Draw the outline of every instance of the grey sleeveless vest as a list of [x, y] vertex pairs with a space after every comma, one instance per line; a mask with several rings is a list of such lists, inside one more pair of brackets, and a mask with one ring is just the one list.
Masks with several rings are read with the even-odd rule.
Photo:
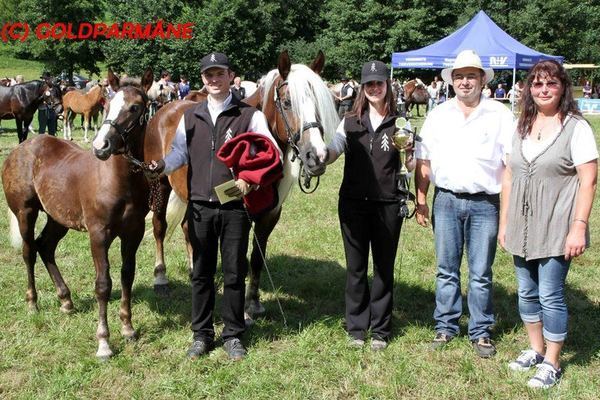
[[[576, 198], [579, 185], [576, 169], [571, 158], [570, 144], [575, 125], [582, 117], [568, 116], [561, 131], [548, 147], [530, 162], [525, 159], [522, 150], [522, 140], [517, 132], [513, 139], [513, 150], [509, 163], [512, 173], [511, 190], [508, 209], [506, 235], [506, 249], [511, 253], [529, 260], [564, 255], [564, 247], [567, 235], [574, 217]], [[586, 227], [586, 247], [589, 246], [589, 231]]]

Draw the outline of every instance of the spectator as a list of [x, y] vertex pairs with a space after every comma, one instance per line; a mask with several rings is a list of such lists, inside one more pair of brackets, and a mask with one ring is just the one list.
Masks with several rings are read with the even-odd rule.
[[241, 86], [241, 78], [238, 76], [236, 76], [233, 81], [234, 83], [232, 87], [231, 86], [231, 91], [234, 97], [241, 101], [242, 100], [246, 97], [246, 93], [245, 88]]
[[178, 97], [179, 99], [183, 99], [189, 94], [190, 90], [190, 84], [188, 78], [187, 80], [187, 76], [182, 74], [180, 77], [180, 82], [178, 86]]
[[499, 83], [494, 93], [494, 98], [497, 99], [505, 99], [506, 97], [506, 92], [504, 88], [503, 87], [502, 83]]
[[340, 96], [336, 97], [340, 101], [338, 112], [340, 119], [344, 117], [344, 115], [352, 109], [353, 103], [354, 88], [349, 82], [349, 78], [345, 76], [341, 78], [342, 86], [340, 90]]

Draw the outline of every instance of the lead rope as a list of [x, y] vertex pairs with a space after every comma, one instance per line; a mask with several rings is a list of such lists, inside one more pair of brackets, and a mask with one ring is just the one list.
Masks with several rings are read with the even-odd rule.
[[[287, 330], [287, 320], [282, 306], [278, 296], [277, 295], [277, 291], [274, 284], [270, 270], [267, 263], [265, 255], [262, 250], [259, 243], [255, 233], [253, 221], [249, 213], [245, 204], [242, 199], [242, 202], [246, 216], [250, 224], [250, 229], [253, 236], [253, 241], [258, 248], [263, 265], [268, 277], [281, 315], [283, 320], [283, 325]], [[235, 176], [233, 171], [230, 167], [230, 173], [235, 181]]]

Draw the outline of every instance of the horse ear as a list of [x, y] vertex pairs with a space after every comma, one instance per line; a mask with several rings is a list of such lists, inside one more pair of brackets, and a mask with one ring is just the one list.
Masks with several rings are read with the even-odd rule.
[[285, 80], [286, 80], [291, 68], [291, 64], [288, 52], [287, 50], [283, 50], [280, 54], [278, 58], [278, 68], [280, 75], [284, 81]]
[[141, 85], [145, 92], [148, 92], [154, 81], [154, 77], [153, 72], [151, 68], [147, 68], [142, 77], [141, 84]]
[[310, 67], [316, 74], [320, 75], [323, 70], [325, 59], [324, 53], [320, 50], [319, 51], [316, 57], [311, 64]]
[[110, 67], [109, 66], [107, 77], [109, 84], [114, 92], [118, 91], [120, 86], [120, 82], [119, 78], [115, 75]]

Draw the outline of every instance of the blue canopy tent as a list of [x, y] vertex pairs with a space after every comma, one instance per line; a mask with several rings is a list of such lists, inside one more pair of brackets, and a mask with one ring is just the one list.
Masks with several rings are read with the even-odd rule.
[[466, 49], [472, 49], [480, 55], [484, 67], [489, 67], [495, 70], [506, 69], [513, 69], [513, 88], [515, 83], [516, 69], [528, 69], [541, 59], [554, 59], [562, 63], [563, 57], [550, 55], [539, 52], [522, 44], [508, 34], [492, 21], [484, 11], [479, 11], [472, 20], [450, 35], [428, 46], [415, 50], [404, 52], [393, 53], [391, 66], [392, 74], [394, 68], [407, 69], [441, 69], [451, 67], [458, 53]]

